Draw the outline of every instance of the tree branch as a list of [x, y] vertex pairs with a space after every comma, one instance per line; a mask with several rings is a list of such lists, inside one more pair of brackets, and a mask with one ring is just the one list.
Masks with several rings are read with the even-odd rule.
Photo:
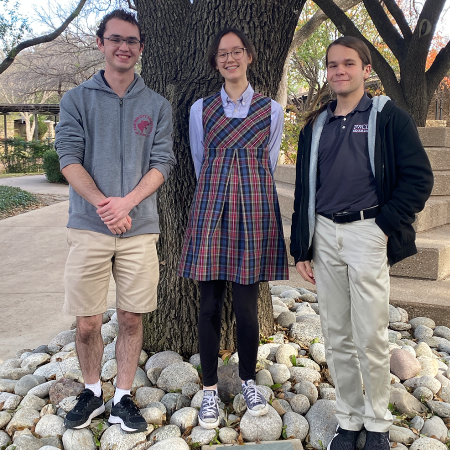
[[72, 14], [67, 18], [61, 26], [51, 33], [35, 38], [34, 38], [21, 42], [10, 51], [7, 56], [0, 65], [0, 74], [4, 72], [13, 62], [17, 55], [23, 50], [30, 47], [40, 44], [52, 41], [53, 40], [62, 34], [62, 33], [68, 26], [80, 13], [82, 9], [86, 2], [86, 0], [80, 0], [76, 8]]
[[429, 70], [425, 74], [427, 82], [428, 92], [428, 99], [432, 97], [434, 91], [443, 78], [449, 73], [450, 69], [450, 40], [445, 47], [440, 50]]
[[369, 14], [375, 26], [381, 37], [390, 49], [398, 61], [401, 62], [407, 54], [407, 48], [403, 38], [389, 19], [382, 6], [379, 0], [363, 0], [367, 11]]
[[411, 40], [412, 36], [412, 32], [408, 23], [401, 9], [395, 0], [384, 0], [384, 3], [390, 13], [393, 17], [400, 29], [404, 39], [408, 45]]
[[382, 81], [388, 95], [395, 99], [402, 107], [406, 107], [406, 102], [403, 93], [393, 70], [389, 64], [374, 46], [371, 42], [367, 40], [343, 11], [331, 0], [314, 0], [317, 5], [327, 14], [341, 33], [347, 35], [359, 38], [369, 47], [372, 57], [374, 69]]

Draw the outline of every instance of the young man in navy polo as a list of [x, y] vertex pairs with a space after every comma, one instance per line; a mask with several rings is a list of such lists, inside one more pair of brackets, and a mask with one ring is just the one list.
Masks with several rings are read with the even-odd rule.
[[[368, 433], [364, 450], [386, 450], [390, 448], [388, 431], [392, 423], [392, 417], [388, 409], [390, 380], [388, 335], [389, 311], [389, 266], [416, 253], [414, 223], [416, 213], [422, 210], [432, 190], [433, 177], [429, 161], [419, 138], [417, 129], [411, 116], [384, 96], [370, 99], [365, 92], [364, 83], [371, 71], [370, 51], [364, 43], [356, 38], [345, 36], [332, 43], [327, 50], [327, 79], [338, 99], [311, 114], [307, 124], [300, 134], [297, 160], [295, 196], [291, 235], [291, 253], [295, 259], [297, 270], [305, 281], [316, 284], [328, 366], [336, 388], [336, 416], [339, 424], [334, 437], [328, 445], [327, 450], [355, 450], [358, 434], [364, 427]], [[310, 260], [314, 260], [314, 273], [311, 267]]]

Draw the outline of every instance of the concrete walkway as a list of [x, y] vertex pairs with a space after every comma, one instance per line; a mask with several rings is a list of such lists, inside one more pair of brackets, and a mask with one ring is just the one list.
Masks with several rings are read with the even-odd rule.
[[[46, 344], [61, 331], [69, 329], [75, 318], [63, 314], [61, 310], [64, 298], [64, 284], [63, 279], [64, 267], [68, 252], [68, 246], [66, 240], [66, 228], [69, 201], [65, 201], [0, 221], [0, 247], [1, 261], [0, 284], [0, 362], [13, 356], [23, 348], [35, 348], [42, 344]], [[30, 192], [46, 194], [68, 195], [68, 186], [48, 183], [43, 175], [0, 179], [0, 184], [20, 187]], [[112, 283], [109, 290], [108, 303], [114, 305], [114, 284]]]

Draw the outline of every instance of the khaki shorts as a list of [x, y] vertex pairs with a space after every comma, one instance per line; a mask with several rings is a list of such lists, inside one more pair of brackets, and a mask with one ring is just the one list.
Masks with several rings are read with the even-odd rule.
[[116, 284], [116, 307], [128, 312], [141, 313], [151, 312], [157, 308], [157, 287], [159, 279], [159, 263], [156, 250], [156, 244], [159, 234], [146, 234], [125, 238], [118, 238], [91, 231], [67, 228], [67, 241], [70, 247], [69, 253], [65, 268], [65, 299], [63, 311], [69, 315], [82, 316], [90, 316], [100, 314], [107, 310], [107, 297], [111, 273], [112, 271]]

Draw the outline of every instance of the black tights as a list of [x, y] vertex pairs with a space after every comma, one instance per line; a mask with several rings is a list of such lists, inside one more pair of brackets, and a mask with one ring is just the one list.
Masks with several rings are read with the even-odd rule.
[[[200, 309], [198, 327], [200, 354], [204, 386], [212, 386], [218, 383], [217, 371], [220, 341], [221, 321], [222, 311], [226, 290], [226, 281], [222, 280], [200, 281]], [[244, 381], [256, 378], [256, 367], [259, 336], [258, 310], [257, 306], [259, 287], [259, 282], [248, 285], [244, 285], [233, 282], [233, 305], [236, 318], [237, 332], [237, 342], [239, 358], [239, 376]]]

